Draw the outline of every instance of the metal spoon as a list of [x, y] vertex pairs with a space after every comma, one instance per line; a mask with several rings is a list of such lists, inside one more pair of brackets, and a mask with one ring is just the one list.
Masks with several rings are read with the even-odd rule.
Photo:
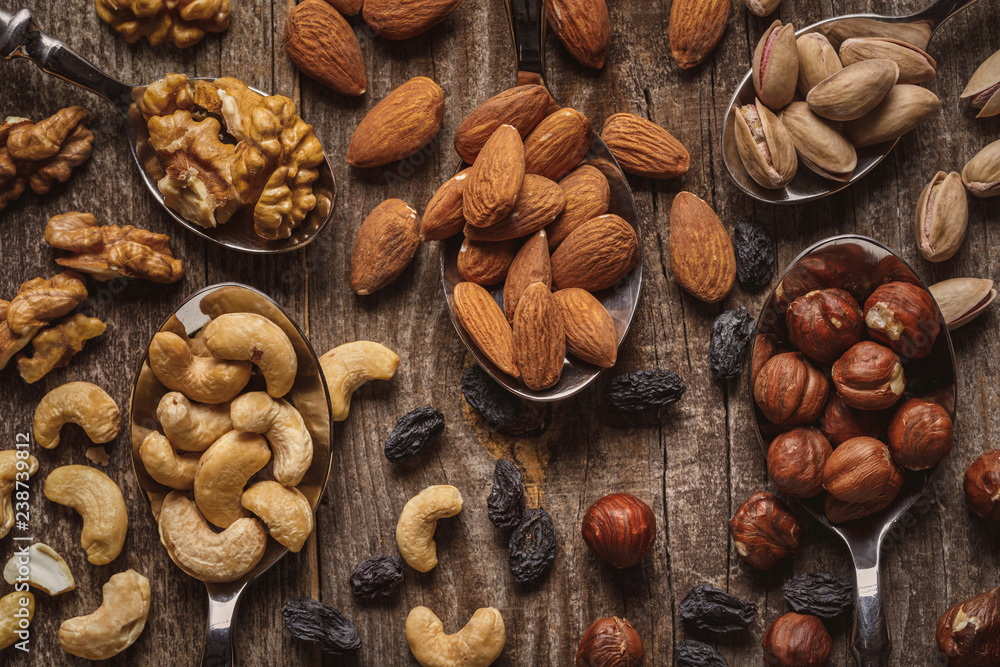
[[[37, 29], [30, 10], [22, 9], [13, 15], [0, 9], [0, 54], [5, 60], [13, 57], [30, 59], [44, 71], [99, 95], [111, 104], [125, 120], [125, 132], [131, 151], [148, 190], [173, 219], [197, 235], [228, 248], [250, 253], [269, 254], [291, 251], [307, 245], [320, 233], [332, 216], [335, 201], [336, 183], [329, 159], [324, 152], [324, 160], [319, 167], [319, 178], [314, 185], [317, 205], [287, 239], [270, 241], [259, 236], [253, 229], [253, 223], [243, 206], [227, 223], [208, 229], [188, 220], [166, 205], [156, 183], [164, 173], [147, 141], [148, 135], [146, 124], [139, 114], [130, 112], [136, 99], [144, 93], [145, 87], [126, 84], [113, 78], [82, 57], [61, 41], [49, 36]], [[262, 95], [268, 94], [256, 89], [250, 89]], [[201, 77], [209, 81], [215, 77]], [[150, 172], [158, 168], [161, 173]]]
[[[776, 204], [804, 203], [828, 196], [852, 185], [872, 170], [891, 152], [898, 140], [863, 148], [857, 150], [857, 165], [850, 180], [843, 182], [829, 180], [818, 175], [801, 163], [794, 179], [782, 189], [772, 190], [760, 186], [746, 172], [737, 149], [731, 110], [734, 104], [754, 104], [755, 96], [751, 69], [741, 81], [725, 110], [726, 116], [722, 132], [723, 160], [732, 179], [746, 194], [760, 201]], [[932, 36], [946, 20], [978, 0], [936, 0], [930, 6], [914, 14], [898, 17], [863, 14], [836, 17], [818, 22], [796, 31], [797, 36], [813, 32], [822, 32], [838, 50], [841, 42], [851, 37], [888, 37], [904, 41], [925, 50]]]
[[[459, 336], [480, 365], [505, 389], [525, 399], [541, 402], [559, 401], [580, 392], [605, 370], [571, 357], [565, 359], [560, 380], [554, 387], [543, 391], [534, 391], [498, 369], [465, 333], [456, 318], [453, 295], [454, 287], [463, 280], [457, 269], [457, 260], [462, 240], [460, 236], [439, 243], [441, 276], [450, 316]], [[543, 0], [505, 0], [516, 57], [519, 83], [543, 83], [544, 59], [545, 9]], [[594, 166], [604, 174], [610, 184], [610, 201], [608, 213], [618, 214], [634, 228], [641, 250], [642, 234], [635, 205], [629, 185], [620, 167], [601, 138], [595, 133], [588, 152], [581, 164]], [[642, 285], [643, 261], [641, 251], [636, 266], [621, 280], [613, 286], [595, 294], [611, 315], [615, 325], [617, 343], [619, 347], [627, 334], [638, 303]], [[495, 300], [502, 306], [502, 286], [491, 291]], [[461, 162], [455, 173], [469, 165]]]
[[[858, 667], [879, 667], [888, 664], [892, 648], [881, 591], [880, 554], [885, 537], [896, 522], [905, 515], [927, 488], [938, 467], [918, 473], [906, 471], [903, 489], [889, 507], [868, 517], [840, 524], [832, 524], [825, 516], [822, 503], [818, 498], [799, 500], [800, 504], [817, 520], [840, 537], [848, 547], [855, 566], [856, 588], [852, 650]], [[796, 270], [811, 271], [818, 261], [822, 267], [835, 262], [838, 275], [850, 276], [858, 291], [870, 293], [882, 280], [879, 276], [891, 275], [893, 280], [912, 282], [927, 289], [905, 262], [882, 244], [864, 236], [844, 235], [823, 240], [807, 249], [795, 259], [783, 275], [782, 282]], [[956, 363], [948, 328], [939, 310], [935, 307], [940, 330], [931, 353], [923, 359], [906, 363], [907, 393], [922, 396], [938, 390], [953, 390], [956, 385]], [[784, 311], [776, 302], [776, 287], [762, 308], [754, 334], [772, 333], [781, 338], [783, 334]], [[766, 441], [759, 426], [766, 421], [753, 399], [752, 377], [747, 373], [748, 395], [755, 415], [754, 430], [766, 457], [769, 437]], [[752, 360], [752, 344], [749, 354]]]
[[[275, 302], [258, 290], [237, 283], [223, 283], [204, 288], [187, 299], [158, 329], [185, 333], [191, 337], [213, 318], [227, 312], [253, 312], [271, 319], [289, 336], [297, 355], [298, 371], [292, 390], [284, 397], [301, 412], [313, 440], [314, 452], [312, 464], [298, 488], [307, 497], [315, 513], [326, 487], [331, 467], [330, 447], [332, 418], [327, 387], [317, 358], [305, 336]], [[239, 580], [226, 583], [205, 583], [209, 598], [207, 631], [202, 663], [203, 667], [226, 667], [234, 664], [234, 635], [240, 599], [247, 586], [287, 554], [288, 550], [273, 539], [268, 539], [265, 553], [254, 569]], [[148, 357], [144, 352], [137, 371], [131, 398], [130, 423], [133, 468], [147, 505], [156, 517], [153, 505], [159, 503], [171, 489], [157, 483], [150, 477], [138, 455], [138, 449], [147, 434], [159, 428], [155, 413], [160, 400], [169, 390], [160, 383], [149, 368]], [[264, 388], [261, 378], [255, 375], [246, 391]]]

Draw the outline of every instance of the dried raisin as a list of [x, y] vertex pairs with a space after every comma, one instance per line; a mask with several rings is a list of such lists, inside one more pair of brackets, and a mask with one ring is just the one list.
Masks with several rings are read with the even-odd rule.
[[381, 555], [366, 560], [358, 565], [350, 577], [350, 584], [353, 594], [358, 597], [371, 600], [381, 598], [387, 598], [397, 591], [404, 579], [402, 560], [397, 556]]
[[695, 640], [686, 639], [679, 642], [676, 646], [674, 655], [675, 659], [675, 667], [728, 667], [728, 663], [722, 655], [709, 645]]
[[685, 623], [699, 630], [720, 634], [734, 632], [746, 629], [755, 621], [757, 614], [757, 604], [739, 599], [711, 586], [705, 585], [693, 588], [679, 605], [680, 616]]
[[727, 311], [718, 316], [713, 323], [711, 331], [708, 363], [712, 376], [718, 379], [731, 379], [737, 377], [742, 371], [747, 350], [755, 324], [754, 319], [745, 307], [741, 306], [739, 308]]
[[773, 277], [776, 254], [773, 241], [766, 233], [760, 223], [748, 216], [741, 216], [737, 220], [734, 232], [733, 241], [736, 261], [737, 277], [741, 284], [749, 288], [759, 288], [769, 283]]
[[386, 441], [384, 451], [386, 457], [390, 462], [397, 463], [410, 458], [418, 453], [432, 440], [443, 432], [445, 425], [442, 413], [430, 407], [426, 406], [411, 411], [398, 420], [393, 430]]
[[615, 377], [605, 389], [605, 396], [609, 403], [619, 410], [627, 412], [642, 412], [661, 408], [679, 400], [686, 391], [686, 387], [680, 377], [670, 371], [662, 369], [648, 369], [635, 371]]
[[832, 619], [848, 612], [854, 607], [854, 585], [847, 577], [825, 573], [806, 573], [794, 577], [785, 582], [782, 588], [783, 596], [796, 613], [808, 614], [828, 619]]
[[340, 654], [358, 650], [361, 646], [361, 640], [354, 624], [341, 612], [330, 606], [306, 597], [301, 597], [288, 600], [282, 610], [285, 624], [292, 635], [301, 640], [317, 643], [325, 653]]
[[518, 525], [525, 511], [526, 503], [521, 473], [511, 461], [504, 459], [498, 459], [495, 465], [493, 486], [487, 500], [488, 517], [493, 524], [500, 528], [512, 528]]
[[462, 380], [462, 390], [467, 403], [482, 416], [490, 429], [511, 437], [531, 437], [539, 435], [546, 430], [546, 408], [540, 404], [522, 400], [502, 387], [480, 366], [474, 364], [465, 371]]
[[529, 583], [538, 579], [548, 570], [556, 554], [556, 538], [554, 525], [548, 512], [543, 509], [528, 509], [524, 513], [519, 524], [510, 537], [508, 555], [509, 567], [516, 582], [523, 584]]

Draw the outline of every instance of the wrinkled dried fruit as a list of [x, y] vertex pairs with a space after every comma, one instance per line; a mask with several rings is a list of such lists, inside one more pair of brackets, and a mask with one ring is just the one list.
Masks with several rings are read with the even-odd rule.
[[332, 607], [307, 597], [300, 597], [289, 600], [282, 609], [285, 625], [292, 635], [301, 640], [317, 643], [324, 652], [338, 655], [358, 650], [361, 646], [361, 640], [355, 626], [344, 614]]
[[741, 216], [737, 219], [733, 237], [733, 245], [735, 253], [737, 279], [744, 287], [759, 288], [769, 283], [773, 278], [776, 255], [773, 240], [768, 236], [759, 222], [749, 216]]
[[814, 616], [790, 613], [780, 617], [770, 626], [763, 639], [763, 654], [764, 662], [771, 667], [821, 667], [827, 664], [832, 647], [832, 639], [820, 620]]
[[991, 667], [997, 665], [1000, 654], [1000, 588], [996, 588], [991, 591], [977, 595], [953, 606], [944, 613], [938, 623], [936, 637], [939, 649], [951, 667]]
[[547, 425], [546, 412], [540, 403], [524, 401], [504, 389], [479, 365], [472, 365], [464, 373], [462, 379], [462, 392], [468, 404], [483, 417], [490, 429], [511, 437], [531, 437], [539, 435], [544, 432]]
[[514, 580], [522, 584], [530, 583], [538, 579], [548, 570], [556, 554], [556, 537], [554, 525], [550, 516], [546, 510], [533, 508], [525, 511], [519, 524], [511, 535], [508, 550], [508, 563]]
[[386, 457], [390, 462], [397, 463], [408, 459], [420, 452], [429, 442], [441, 434], [446, 426], [442, 413], [428, 406], [415, 409], [398, 420], [394, 428], [385, 443], [384, 452]]
[[499, 459], [495, 464], [492, 489], [487, 499], [487, 508], [489, 520], [499, 528], [513, 528], [519, 524], [526, 508], [526, 501], [521, 473], [513, 463], [506, 459]]
[[660, 369], [648, 369], [622, 374], [614, 378], [605, 390], [605, 397], [611, 405], [619, 410], [627, 412], [642, 412], [661, 408], [680, 400], [687, 388], [681, 378], [671, 371]]
[[757, 615], [757, 605], [730, 595], [710, 585], [702, 585], [692, 589], [679, 605], [679, 612], [682, 620], [695, 629], [722, 634], [744, 630], [755, 622]]
[[359, 564], [355, 569], [350, 578], [350, 584], [353, 594], [358, 597], [369, 600], [382, 599], [392, 596], [399, 588], [404, 581], [403, 562], [398, 556], [381, 555], [366, 560]]
[[709, 645], [695, 640], [685, 639], [676, 644], [674, 653], [675, 667], [728, 667], [728, 663], [721, 654]]
[[642, 662], [644, 652], [641, 638], [631, 622], [626, 619], [618, 617], [610, 617], [597, 620], [587, 629], [581, 640], [575, 662], [576, 667], [638, 667]]
[[737, 377], [742, 371], [747, 349], [755, 324], [754, 320], [746, 308], [741, 305], [739, 308], [727, 311], [718, 316], [713, 323], [711, 331], [708, 365], [713, 377], [717, 379], [731, 379]]
[[771, 570], [795, 554], [798, 546], [801, 530], [798, 520], [791, 513], [785, 504], [772, 494], [758, 491], [740, 506], [730, 521], [729, 528], [738, 554], [742, 560], [753, 567], [764, 570]]
[[782, 587], [783, 596], [794, 611], [803, 614], [810, 614], [821, 618], [832, 619], [851, 611], [854, 603], [854, 584], [848, 577], [826, 573], [806, 573], [794, 577], [785, 582]]

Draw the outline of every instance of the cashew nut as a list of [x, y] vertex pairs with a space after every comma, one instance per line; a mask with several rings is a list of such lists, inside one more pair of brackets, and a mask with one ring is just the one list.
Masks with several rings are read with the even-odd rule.
[[463, 500], [457, 488], [451, 485], [434, 485], [426, 488], [407, 502], [401, 513], [396, 526], [396, 537], [397, 545], [403, 558], [411, 567], [420, 572], [428, 572], [437, 565], [436, 544], [433, 537], [438, 519], [456, 516], [462, 510]]
[[478, 609], [466, 625], [455, 634], [445, 634], [441, 620], [427, 607], [417, 606], [409, 612], [405, 625], [405, 635], [411, 651], [419, 664], [425, 667], [485, 667], [491, 664], [498, 658], [504, 647], [506, 638], [504, 621], [499, 611], [492, 607]]
[[12, 495], [17, 486], [17, 481], [26, 482], [28, 478], [38, 470], [38, 460], [23, 450], [5, 450], [0, 452], [0, 539], [6, 536], [14, 524], [15, 517], [13, 509]]
[[259, 517], [268, 528], [270, 536], [293, 553], [301, 550], [314, 527], [313, 510], [307, 498], [297, 489], [272, 481], [262, 481], [253, 485], [243, 493], [241, 500], [243, 506]]
[[166, 436], [154, 430], [148, 434], [141, 444], [139, 452], [141, 460], [148, 474], [157, 482], [174, 489], [183, 490], [190, 490], [193, 485], [195, 475], [200, 458], [200, 454], [178, 454]]
[[40, 446], [50, 449], [56, 447], [60, 441], [60, 431], [64, 424], [73, 423], [81, 426], [91, 441], [97, 444], [109, 442], [117, 437], [120, 424], [120, 413], [115, 401], [101, 388], [91, 383], [78, 381], [64, 384], [48, 392], [39, 403], [34, 414], [34, 437]]
[[130, 569], [112, 576], [102, 589], [102, 604], [91, 614], [68, 619], [60, 625], [58, 636], [62, 649], [72, 655], [91, 660], [105, 660], [117, 655], [132, 645], [143, 631], [150, 608], [150, 586], [147, 578]]
[[356, 341], [341, 345], [330, 350], [321, 356], [319, 361], [329, 389], [331, 407], [334, 421], [342, 421], [347, 418], [353, 392], [371, 379], [388, 380], [393, 377], [399, 363], [398, 355], [383, 345], [369, 341]]
[[268, 463], [271, 455], [264, 438], [256, 434], [232, 431], [224, 435], [202, 454], [195, 473], [193, 489], [197, 507], [209, 522], [222, 528], [227, 528], [238, 519], [250, 516], [240, 503], [240, 498], [249, 479]]
[[148, 351], [150, 368], [163, 385], [172, 390], [180, 392], [191, 400], [203, 403], [217, 404], [229, 401], [241, 391], [250, 379], [252, 368], [249, 362], [218, 359], [211, 357], [195, 356], [186, 341], [178, 335], [168, 332], [158, 332], [153, 338]]
[[43, 493], [50, 501], [73, 508], [81, 515], [83, 522], [81, 545], [86, 552], [90, 563], [97, 565], [108, 564], [121, 553], [127, 531], [128, 523], [127, 511], [121, 490], [111, 478], [97, 469], [82, 465], [68, 465], [55, 468], [46, 478]]
[[159, 402], [156, 414], [165, 435], [176, 448], [185, 451], [202, 452], [223, 435], [233, 429], [228, 402], [215, 405], [192, 402], [180, 392], [173, 391], [164, 395]]
[[75, 589], [75, 581], [66, 561], [46, 543], [33, 543], [27, 548], [22, 547], [15, 550], [3, 569], [3, 578], [9, 584], [26, 583], [45, 592], [52, 597]]
[[250, 392], [237, 397], [231, 404], [231, 416], [233, 427], [239, 431], [263, 434], [270, 445], [273, 453], [273, 477], [283, 485], [294, 486], [299, 484], [311, 465], [313, 454], [313, 444], [311, 436], [301, 415], [296, 408], [282, 399], [275, 399], [265, 392]]
[[33, 618], [35, 606], [33, 593], [27, 592], [13, 592], [0, 599], [0, 651], [14, 644], [17, 639], [27, 640], [30, 636], [29, 631], [30, 624]]
[[260, 522], [252, 517], [239, 519], [219, 534], [214, 532], [192, 501], [180, 492], [175, 491], [167, 495], [162, 504], [159, 516], [159, 531], [160, 539], [174, 563], [188, 575], [205, 582], [227, 582], [239, 579], [254, 568], [264, 554], [267, 541], [267, 534]]
[[268, 393], [275, 397], [283, 397], [293, 386], [297, 371], [297, 356], [288, 335], [276, 324], [263, 316], [252, 313], [226, 313], [211, 321], [204, 329], [205, 344], [213, 356], [222, 359], [252, 361], [259, 367], [265, 379]]

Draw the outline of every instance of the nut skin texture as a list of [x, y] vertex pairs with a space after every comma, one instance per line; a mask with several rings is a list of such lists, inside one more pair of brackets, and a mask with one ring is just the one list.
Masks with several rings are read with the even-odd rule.
[[823, 471], [827, 461], [833, 450], [828, 440], [818, 429], [800, 427], [779, 435], [770, 444], [767, 454], [768, 473], [771, 480], [779, 491], [796, 498], [807, 498], [819, 494], [822, 490]]
[[888, 447], [883, 443], [875, 439], [862, 436], [847, 441], [840, 445], [828, 459], [823, 474], [823, 487], [835, 497], [840, 500], [852, 503], [866, 503], [887, 495], [887, 491], [900, 485], [902, 474], [892, 458]]
[[147, 473], [157, 482], [173, 489], [180, 490], [190, 490], [193, 486], [195, 474], [200, 456], [196, 454], [182, 454], [175, 451], [171, 442], [162, 434], [157, 431], [151, 431], [144, 439], [139, 449], [140, 458]]
[[884, 423], [883, 415], [877, 412], [857, 410], [849, 406], [839, 394], [834, 394], [830, 398], [820, 419], [820, 429], [831, 445], [835, 447], [852, 438], [862, 436], [877, 438], [882, 430]]
[[456, 515], [462, 510], [463, 500], [457, 488], [450, 485], [434, 485], [426, 488], [407, 502], [401, 513], [396, 526], [396, 542], [403, 559], [418, 572], [428, 572], [437, 565], [436, 545], [433, 536], [438, 520]]
[[724, 34], [732, 7], [732, 2], [725, 0], [679, 0], [672, 3], [669, 26], [669, 37], [671, 53], [681, 69], [692, 69], [707, 60]]
[[560, 310], [566, 335], [566, 346], [569, 351], [582, 360], [602, 368], [609, 368], [615, 365], [617, 357], [617, 336], [613, 319], [601, 303], [591, 293], [579, 288], [568, 288], [554, 293], [553, 295]]
[[613, 214], [606, 214], [588, 221], [571, 232], [551, 256], [552, 284], [556, 290], [577, 287], [593, 293], [610, 287], [626, 276], [633, 268], [641, 251], [634, 229], [622, 218]]
[[444, 20], [461, 4], [462, 0], [367, 0], [361, 7], [362, 15], [365, 21], [375, 34], [390, 40], [401, 40], [408, 39], [425, 32]]
[[965, 473], [963, 483], [966, 502], [973, 511], [982, 518], [993, 521], [1000, 521], [1000, 449], [993, 449], [985, 452], [975, 459]]
[[800, 425], [814, 421], [821, 415], [829, 393], [829, 384], [825, 376], [817, 369], [804, 359], [802, 354], [797, 352], [789, 352], [775, 355], [763, 365], [754, 383], [754, 395], [757, 403], [766, 418], [774, 424]]
[[690, 192], [681, 192], [674, 199], [671, 206], [669, 239], [668, 243], [671, 272], [679, 284], [694, 297], [707, 303], [716, 303], [724, 299], [731, 292], [736, 276], [736, 266], [735, 255], [730, 238], [714, 210], [704, 201]]
[[[469, 240], [498, 242], [526, 237], [540, 230], [554, 221], [565, 206], [566, 196], [557, 183], [542, 176], [531, 174], [525, 174], [511, 211], [489, 227], [478, 227], [468, 222], [462, 229]], [[465, 191], [472, 189], [471, 181]]]
[[791, 303], [786, 313], [787, 327], [791, 343], [812, 360], [825, 364], [832, 363], [860, 339], [864, 331], [862, 311], [853, 297], [844, 290], [833, 288], [809, 292]]
[[517, 253], [508, 270], [508, 274], [503, 287], [503, 303], [505, 313], [509, 321], [513, 322], [519, 300], [526, 290], [532, 283], [539, 282], [551, 289], [551, 266], [546, 233], [544, 229], [538, 231], [525, 242]]
[[454, 142], [456, 151], [466, 163], [473, 164], [486, 141], [499, 126], [506, 124], [515, 127], [523, 140], [546, 115], [550, 97], [545, 87], [537, 84], [527, 84], [508, 89], [490, 98], [470, 113], [456, 130]]
[[757, 492], [740, 506], [730, 521], [729, 529], [738, 554], [743, 561], [755, 568], [762, 570], [772, 570], [794, 555], [797, 549], [801, 532], [800, 524], [784, 503], [771, 493]]
[[467, 167], [441, 185], [428, 203], [420, 222], [419, 231], [419, 241], [443, 240], [462, 231], [465, 224], [463, 209], [464, 189], [471, 169]]
[[313, 446], [312, 437], [302, 416], [296, 408], [283, 399], [275, 399], [265, 392], [248, 392], [234, 399], [231, 405], [231, 417], [234, 428], [239, 431], [264, 435], [272, 451], [273, 458], [272, 473], [276, 481], [287, 486], [297, 486], [306, 474], [313, 460]]
[[607, 213], [610, 197], [610, 185], [601, 171], [591, 165], [581, 165], [566, 175], [557, 183], [567, 199], [563, 209], [557, 217], [547, 228], [548, 241], [550, 250], [554, 250], [572, 231], [585, 222]]
[[605, 0], [545, 0], [548, 24], [557, 35], [565, 47], [578, 62], [588, 67], [599, 69], [604, 67], [611, 30], [610, 18]]
[[672, 135], [665, 129], [653, 122], [630, 113], [616, 113], [606, 119], [601, 135], [609, 149], [624, 170], [634, 175], [657, 179], [670, 179], [684, 175], [688, 171], [690, 164], [690, 156], [688, 150]]
[[596, 555], [619, 569], [633, 566], [642, 560], [651, 550], [655, 539], [656, 527], [656, 519], [651, 508], [639, 498], [627, 493], [617, 493], [603, 497], [593, 504], [586, 512], [583, 520], [582, 533], [585, 542]]
[[369, 168], [383, 166], [411, 155], [430, 143], [437, 136], [442, 123], [444, 108], [444, 92], [434, 81], [425, 77], [415, 77], [392, 91], [366, 114], [355, 130], [348, 147], [346, 159], [350, 165], [361, 168]]
[[754, 341], [750, 362], [751, 383], [755, 383], [763, 366], [774, 356], [785, 351], [778, 343], [777, 338], [774, 334], [758, 334]]
[[931, 352], [940, 329], [936, 307], [930, 294], [921, 287], [905, 282], [891, 282], [878, 287], [866, 301], [864, 309], [867, 328], [873, 339], [889, 347], [901, 357], [909, 359], [922, 359]]
[[513, 331], [503, 312], [483, 286], [470, 282], [464, 282], [456, 285], [453, 293], [454, 307], [457, 319], [473, 341], [491, 361], [502, 371], [516, 378], [520, 376], [514, 353]]
[[203, 452], [219, 438], [233, 428], [228, 403], [217, 405], [209, 405], [190, 402], [181, 392], [169, 392], [161, 398], [157, 408], [156, 415], [166, 437], [176, 449], [191, 452]]
[[794, 97], [798, 79], [799, 61], [794, 27], [791, 23], [783, 25], [780, 20], [776, 20], [761, 37], [756, 47], [753, 59], [753, 83], [758, 97], [768, 108], [777, 110], [789, 104]]
[[543, 176], [551, 180], [556, 181], [576, 167], [587, 153], [593, 137], [593, 128], [589, 119], [579, 111], [569, 108], [564, 108], [544, 118], [524, 140], [525, 169], [527, 173]]
[[419, 226], [416, 211], [408, 204], [398, 199], [389, 199], [376, 206], [362, 224], [357, 233], [351, 259], [351, 287], [357, 295], [369, 295], [387, 286], [402, 274], [412, 261], [420, 245]]
[[314, 527], [313, 509], [308, 500], [298, 489], [269, 480], [265, 480], [256, 483], [248, 488], [241, 496], [241, 504], [260, 518], [268, 528], [270, 536], [291, 552], [296, 553], [301, 550]]
[[997, 664], [997, 657], [1000, 653], [1000, 589], [993, 589], [957, 604], [946, 611], [940, 619], [937, 628], [936, 638], [939, 649], [951, 667], [990, 667]]
[[271, 460], [271, 453], [264, 436], [234, 430], [222, 436], [201, 455], [194, 477], [193, 494], [198, 509], [210, 523], [220, 528], [226, 529], [236, 521], [251, 516], [241, 503], [241, 497], [249, 479], [263, 468]]
[[905, 375], [899, 358], [891, 349], [870, 341], [863, 341], [853, 345], [832, 367], [832, 378], [837, 394], [851, 407], [861, 410], [871, 411], [884, 409], [896, 404], [906, 385]]
[[518, 304], [513, 323], [513, 346], [515, 359], [523, 381], [530, 390], [541, 391], [555, 386], [561, 377], [566, 351], [566, 336], [559, 307], [548, 287], [539, 281], [527, 287]]
[[337, 92], [348, 95], [363, 95], [367, 89], [366, 69], [360, 46], [350, 25], [339, 12], [323, 0], [305, 0], [288, 13], [284, 30], [284, 47], [289, 56], [300, 70], [315, 80]]
[[410, 649], [418, 663], [423, 667], [487, 667], [498, 658], [504, 647], [506, 638], [505, 626], [501, 613], [493, 607], [477, 609], [467, 624], [455, 634], [445, 634], [442, 622], [428, 607], [418, 606], [409, 611], [405, 625], [405, 636]]
[[892, 504], [902, 487], [904, 479], [903, 475], [895, 475], [889, 481], [889, 485], [881, 495], [873, 500], [861, 503], [854, 503], [840, 500], [832, 495], [827, 495], [824, 499], [824, 510], [829, 522], [837, 524], [866, 517], [883, 510]]
[[458, 254], [457, 267], [464, 281], [484, 286], [494, 285], [505, 280], [512, 262], [517, 252], [519, 243], [517, 239], [497, 242], [489, 241], [480, 241], [465, 237]]
[[894, 460], [902, 467], [912, 470], [923, 470], [934, 466], [946, 457], [951, 450], [953, 442], [953, 422], [947, 411], [941, 405], [918, 398], [913, 398], [904, 402], [889, 423], [887, 444]]
[[819, 617], [794, 613], [789, 613], [778, 618], [767, 631], [763, 640], [763, 658], [765, 663], [771, 667], [821, 667], [827, 664], [832, 648], [832, 639]]
[[597, 620], [588, 628], [581, 639], [575, 662], [576, 667], [638, 667], [642, 662], [644, 652], [641, 637], [628, 619], [617, 617], [610, 617]]
[[524, 146], [518, 130], [510, 125], [501, 125], [488, 139], [473, 164], [463, 194], [463, 213], [467, 222], [474, 227], [489, 227], [496, 224], [513, 210], [521, 188], [525, 171]]

